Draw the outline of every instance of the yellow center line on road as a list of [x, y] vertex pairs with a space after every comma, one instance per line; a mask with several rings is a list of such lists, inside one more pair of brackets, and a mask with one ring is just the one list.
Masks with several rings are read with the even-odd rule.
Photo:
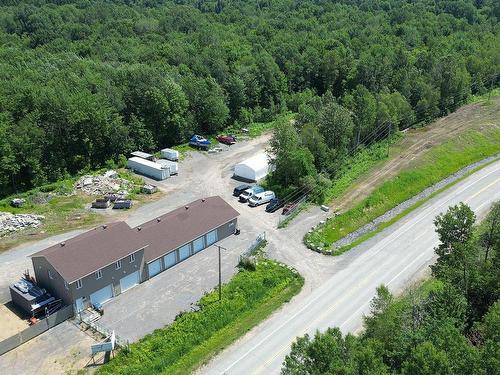
[[500, 177], [494, 181], [483, 188], [481, 189], [473, 195], [464, 201], [469, 202], [473, 199], [482, 193], [486, 190], [487, 190], [500, 181]]
[[[352, 289], [342, 297], [334, 303], [318, 317], [309, 324], [301, 331], [306, 332], [313, 324], [322, 319], [339, 304], [361, 287], [371, 275], [377, 271], [379, 271], [376, 268], [372, 273], [367, 276], [359, 283], [357, 287]], [[413, 223], [408, 227], [404, 229], [402, 233], [392, 238], [394, 236], [389, 236], [390, 240], [379, 243], [380, 249], [370, 256], [375, 255], [388, 245], [391, 242], [398, 238], [412, 227], [419, 223], [431, 210], [430, 208], [423, 212], [417, 222]], [[290, 343], [284, 345], [271, 357], [262, 365], [252, 373], [253, 375], [261, 373], [263, 369], [277, 357], [290, 347]], [[476, 184], [488, 176], [499, 171], [496, 169], [487, 174], [487, 175], [480, 178], [461, 188], [457, 193], [462, 193], [470, 187]], [[238, 362], [256, 348], [259, 344], [250, 350], [224, 370], [222, 373], [225, 374]], [[500, 180], [498, 177], [494, 182], [490, 184], [473, 195], [470, 199], [474, 198], [496, 183]], [[451, 196], [449, 199], [437, 206], [439, 207], [443, 206], [449, 202], [452, 198]], [[300, 309], [305, 310], [313, 301], [311, 301], [305, 306]], [[293, 315], [295, 316], [287, 321], [289, 321], [296, 317], [301, 311], [300, 311]], [[259, 343], [262, 343], [272, 335], [269, 335]]]
[[[307, 326], [303, 328], [297, 336], [302, 336], [314, 325], [325, 318], [329, 314], [340, 304], [367, 283], [367, 280], [380, 271], [377, 269], [375, 269], [370, 273], [358, 283], [356, 287], [352, 288], [346, 293], [332, 304], [320, 315], [310, 322]], [[253, 370], [252, 375], [256, 375], [260, 373], [273, 361], [280, 355], [290, 347], [289, 343], [284, 345], [274, 354], [266, 361], [254, 371]]]

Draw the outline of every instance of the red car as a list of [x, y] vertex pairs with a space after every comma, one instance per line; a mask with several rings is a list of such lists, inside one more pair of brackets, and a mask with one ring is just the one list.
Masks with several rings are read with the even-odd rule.
[[282, 215], [287, 215], [289, 214], [296, 208], [297, 204], [296, 202], [292, 202], [288, 203], [284, 206], [282, 211]]
[[229, 145], [236, 143], [236, 139], [234, 136], [230, 135], [218, 135], [216, 138], [217, 141], [224, 144]]

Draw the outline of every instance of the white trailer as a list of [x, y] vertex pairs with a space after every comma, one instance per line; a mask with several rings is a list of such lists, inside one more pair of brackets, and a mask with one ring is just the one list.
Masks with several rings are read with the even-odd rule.
[[137, 157], [133, 157], [128, 160], [128, 168], [132, 169], [135, 172], [157, 180], [164, 180], [170, 176], [170, 171], [168, 168], [164, 168], [161, 164]]
[[160, 159], [156, 161], [159, 164], [164, 168], [168, 168], [170, 171], [170, 175], [174, 175], [178, 174], [178, 164], [179, 163], [164, 159]]
[[161, 158], [166, 159], [172, 161], [178, 161], [179, 157], [179, 152], [176, 150], [168, 148], [167, 148], [160, 150], [161, 154]]

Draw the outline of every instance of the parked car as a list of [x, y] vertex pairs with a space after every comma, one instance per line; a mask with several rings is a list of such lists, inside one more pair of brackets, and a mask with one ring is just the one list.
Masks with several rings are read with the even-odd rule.
[[283, 207], [283, 202], [281, 199], [277, 198], [273, 198], [267, 205], [266, 208], [266, 212], [267, 212], [271, 213], [276, 211], [280, 208]]
[[282, 215], [287, 215], [291, 213], [297, 206], [297, 203], [295, 202], [289, 202], [291, 203], [287, 203], [283, 208]]
[[203, 149], [207, 149], [210, 147], [211, 143], [210, 141], [203, 137], [199, 135], [193, 135], [191, 139], [190, 140], [189, 145], [193, 146], [194, 147]]
[[236, 137], [232, 135], [217, 135], [216, 139], [217, 139], [218, 142], [228, 145], [231, 145], [236, 143]]
[[264, 188], [263, 188], [260, 186], [256, 185], [242, 192], [239, 196], [239, 201], [242, 202], [246, 203], [249, 199], [257, 194], [264, 192]]
[[251, 186], [247, 184], [243, 184], [234, 188], [233, 192], [233, 196], [237, 197], [246, 190], [250, 188], [251, 188]]
[[269, 202], [273, 199], [275, 198], [275, 193], [271, 191], [264, 191], [266, 192], [259, 193], [255, 195], [248, 200], [249, 206], [255, 207]]

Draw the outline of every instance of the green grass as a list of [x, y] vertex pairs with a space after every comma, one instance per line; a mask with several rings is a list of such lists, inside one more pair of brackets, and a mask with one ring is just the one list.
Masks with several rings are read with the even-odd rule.
[[222, 290], [222, 301], [217, 300], [218, 296], [216, 291], [205, 296], [199, 301], [200, 310], [180, 315], [173, 323], [146, 336], [137, 343], [131, 345], [130, 351], [120, 353], [110, 362], [99, 369], [98, 374], [187, 374], [193, 371], [244, 334], [299, 292], [303, 284], [303, 278], [295, 271], [291, 270], [286, 266], [270, 260], [258, 261], [255, 272], [241, 269]]
[[[27, 240], [36, 240], [68, 230], [88, 227], [110, 218], [95, 213], [86, 209], [86, 205], [90, 204], [96, 197], [88, 196], [79, 192], [74, 193], [74, 185], [79, 177], [71, 177], [60, 181], [42, 186], [23, 193], [15, 194], [0, 200], [0, 212], [9, 212], [15, 214], [34, 214], [46, 216], [39, 228], [29, 228], [1, 238], [0, 245], [0, 252], [13, 247]], [[139, 194], [143, 182], [141, 178], [125, 169], [116, 169], [120, 178], [130, 181], [134, 186], [129, 192], [131, 198], [140, 202], [150, 200], [152, 196]], [[13, 198], [22, 198], [26, 200], [25, 204], [19, 208], [12, 207], [10, 203]], [[96, 175], [104, 173], [107, 169], [103, 169], [86, 174]]]
[[[290, 112], [283, 114], [279, 115], [275, 120], [267, 122], [254, 122], [244, 128], [248, 129], [248, 132], [242, 132], [240, 128], [236, 128], [230, 127], [219, 133], [221, 134], [231, 134], [235, 135], [239, 139], [244, 139], [248, 138], [252, 139], [260, 136], [269, 131], [273, 128], [276, 121], [284, 119], [290, 120], [294, 118], [294, 114]], [[179, 151], [181, 161], [183, 159], [184, 159], [187, 154], [192, 151], [198, 151], [189, 145], [189, 142], [187, 142], [182, 144], [170, 147], [173, 149]], [[212, 142], [212, 146], [217, 146], [219, 143], [215, 138], [216, 135], [209, 135], [204, 137]]]
[[497, 161], [497, 159], [492, 161], [484, 164], [472, 170], [456, 180], [437, 190], [425, 198], [420, 200], [397, 215], [388, 221], [380, 224], [376, 229], [360, 237], [354, 241], [350, 244], [336, 249], [334, 255], [339, 255], [353, 248], [372, 237], [379, 233], [413, 211], [418, 208], [431, 199], [437, 195], [453, 186], [479, 170]]
[[[345, 165], [339, 173], [339, 177], [334, 180], [326, 195], [325, 199], [327, 202], [342, 195], [352, 184], [356, 180], [372, 169], [380, 161], [387, 158], [387, 142], [379, 142], [360, 151], [354, 156], [348, 159]], [[392, 142], [396, 141], [399, 137], [394, 137]]]
[[457, 139], [451, 140], [429, 151], [416, 163], [379, 187], [365, 199], [353, 208], [329, 221], [304, 238], [306, 243], [312, 243], [315, 248], [321, 243], [328, 246], [352, 232], [406, 200], [419, 193], [423, 190], [464, 167], [477, 161], [500, 152], [500, 131], [492, 130], [483, 134], [476, 131], [469, 131], [461, 135]]
[[477, 95], [473, 95], [469, 98], [468, 102], [471, 103], [481, 103], [488, 104], [488, 103], [492, 98], [499, 97], [500, 95], [500, 88], [496, 88], [485, 94]]

